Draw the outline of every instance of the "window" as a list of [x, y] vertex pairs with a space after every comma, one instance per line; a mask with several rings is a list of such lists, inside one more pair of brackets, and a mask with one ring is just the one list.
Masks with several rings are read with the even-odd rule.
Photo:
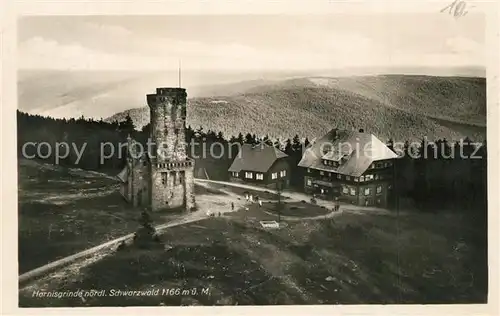
[[320, 171], [320, 175], [324, 175], [324, 172], [322, 171]]
[[337, 179], [341, 179], [341, 174], [337, 174]]
[[274, 173], [272, 173], [272, 179], [277, 179], [278, 177], [278, 173], [276, 172]]
[[162, 172], [161, 175], [162, 184], [166, 184], [167, 183], [168, 175], [166, 172]]
[[375, 180], [378, 180], [379, 179], [379, 175], [377, 174], [375, 174]]
[[346, 180], [349, 180], [347, 181], [351, 180], [351, 177], [350, 176], [346, 176]]
[[344, 186], [343, 189], [343, 191], [341, 191], [345, 194], [348, 194], [349, 193], [349, 189], [348, 188]]
[[235, 177], [239, 177], [239, 173], [237, 172], [233, 172], [233, 176]]
[[253, 179], [253, 175], [252, 172], [245, 172], [245, 178], [249, 179]]
[[370, 175], [366, 175], [365, 177], [365, 181], [368, 181], [373, 180], [373, 176], [371, 173]]
[[282, 170], [280, 173], [280, 177], [285, 177], [286, 175], [286, 170]]
[[256, 179], [259, 180], [263, 180], [263, 174], [259, 173], [256, 174]]
[[365, 188], [364, 193], [365, 197], [366, 196], [370, 195], [371, 192], [370, 188]]
[[308, 186], [312, 186], [312, 182], [311, 179], [307, 179], [306, 181], [306, 185]]
[[360, 177], [360, 182], [364, 182], [365, 181], [365, 177], [363, 176]]
[[359, 178], [358, 177], [354, 177], [354, 182], [359, 182]]
[[350, 194], [351, 196], [355, 196], [356, 194], [356, 190], [353, 188], [350, 189]]
[[376, 191], [377, 194], [380, 194], [382, 191], [382, 186], [377, 186]]
[[328, 153], [332, 150], [332, 147], [330, 145], [326, 144], [322, 149], [323, 155], [327, 154]]
[[332, 173], [330, 171], [329, 173], [329, 177], [332, 177]]
[[308, 168], [307, 171], [309, 173], [311, 173], [312, 172], [310, 168]]

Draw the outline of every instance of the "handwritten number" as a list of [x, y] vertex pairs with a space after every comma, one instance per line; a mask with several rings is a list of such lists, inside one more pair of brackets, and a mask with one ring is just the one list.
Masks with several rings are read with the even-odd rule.
[[456, 0], [441, 10], [441, 12], [444, 12], [448, 10], [448, 14], [453, 14], [454, 17], [461, 17], [465, 16], [468, 12], [468, 10], [466, 10], [467, 6], [467, 2], [463, 1]]

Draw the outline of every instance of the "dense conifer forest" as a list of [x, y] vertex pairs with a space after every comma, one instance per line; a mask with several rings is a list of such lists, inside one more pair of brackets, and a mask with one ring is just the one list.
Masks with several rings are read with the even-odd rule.
[[[422, 142], [417, 146], [413, 146], [407, 141], [401, 150], [404, 154], [396, 163], [395, 187], [396, 193], [395, 206], [402, 208], [407, 207], [408, 203], [424, 211], [453, 210], [458, 212], [467, 210], [483, 216], [486, 214], [487, 174], [486, 143], [466, 138], [460, 142], [450, 143], [445, 139], [431, 141], [422, 136]], [[135, 129], [132, 119], [128, 117], [122, 122], [107, 122], [83, 118], [66, 120], [32, 115], [17, 111], [18, 137], [18, 158], [27, 157], [68, 167], [105, 172], [111, 174], [117, 174], [125, 165], [124, 155], [125, 147], [119, 152], [119, 144], [125, 144], [128, 135], [145, 144], [149, 136], [149, 123], [139, 131]], [[263, 141], [284, 151], [289, 157], [292, 168], [291, 185], [299, 191], [303, 186], [303, 171], [297, 165], [302, 155], [303, 148], [307, 147], [309, 138], [302, 139], [297, 135], [287, 139], [272, 139], [267, 136], [261, 139], [256, 135], [242, 131], [236, 136], [227, 137], [221, 132], [188, 127], [186, 131], [187, 142], [195, 141], [198, 145], [194, 147], [195, 175], [206, 174], [213, 180], [227, 180], [227, 170], [235, 154], [234, 149], [231, 153], [233, 157], [229, 157], [225, 154], [219, 158], [222, 148], [228, 149], [234, 143], [249, 143], [254, 144]], [[56, 149], [62, 156], [67, 150], [60, 143], [69, 144], [69, 155], [56, 161], [55, 154]], [[215, 147], [215, 158], [206, 152], [215, 141], [223, 146]], [[27, 145], [23, 154], [23, 146], [29, 142], [50, 144], [42, 146], [37, 154], [35, 145]], [[393, 140], [387, 140], [388, 146], [397, 152]], [[114, 156], [109, 152], [112, 143], [115, 148]], [[79, 161], [77, 151], [73, 148], [83, 152]], [[106, 159], [102, 157], [101, 152], [105, 155]]]

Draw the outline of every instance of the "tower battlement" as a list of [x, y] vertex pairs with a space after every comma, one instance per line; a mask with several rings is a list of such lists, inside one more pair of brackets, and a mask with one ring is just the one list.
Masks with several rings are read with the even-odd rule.
[[170, 102], [178, 104], [185, 104], [187, 97], [186, 89], [182, 88], [171, 88], [165, 87], [163, 88], [157, 88], [155, 94], [148, 94], [146, 98], [147, 98], [147, 102], [150, 107], [156, 106], [165, 102]]

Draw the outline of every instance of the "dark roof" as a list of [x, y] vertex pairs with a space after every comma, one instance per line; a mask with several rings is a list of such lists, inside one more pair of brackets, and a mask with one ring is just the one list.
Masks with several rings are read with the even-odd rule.
[[278, 149], [272, 146], [266, 144], [262, 142], [256, 145], [243, 144], [240, 151], [237, 156], [228, 170], [230, 172], [250, 171], [259, 172], [267, 172], [277, 159], [284, 158], [288, 156]]
[[[351, 176], [361, 176], [369, 167], [375, 161], [377, 161], [397, 158], [398, 156], [376, 137], [370, 133], [333, 129], [314, 142], [306, 149], [298, 166], [303, 167], [333, 172]], [[339, 161], [343, 156], [345, 161], [341, 161], [338, 167], [330, 166], [325, 165], [322, 160], [326, 159], [335, 161]]]
[[128, 174], [129, 170], [128, 169], [128, 165], [124, 167], [124, 168], [117, 176], [121, 182], [126, 183], [128, 179]]

